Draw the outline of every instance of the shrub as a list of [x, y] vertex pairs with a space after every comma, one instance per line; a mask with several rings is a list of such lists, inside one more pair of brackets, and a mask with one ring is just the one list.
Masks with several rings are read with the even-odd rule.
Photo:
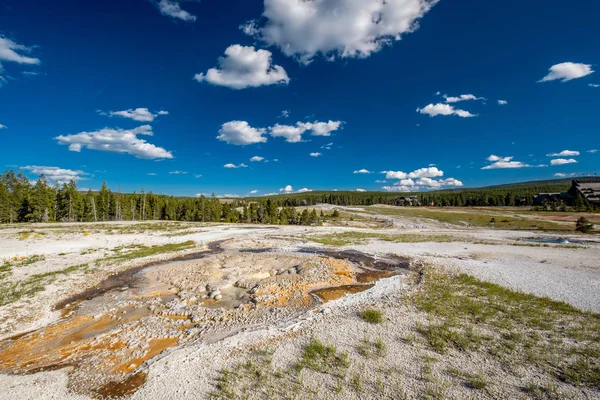
[[581, 233], [586, 233], [590, 232], [593, 228], [594, 226], [589, 220], [584, 217], [581, 217], [577, 220], [576, 225], [576, 231], [583, 232]]

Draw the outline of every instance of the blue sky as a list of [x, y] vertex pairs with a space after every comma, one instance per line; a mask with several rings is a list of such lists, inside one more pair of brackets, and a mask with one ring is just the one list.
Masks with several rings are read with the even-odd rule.
[[432, 188], [469, 187], [599, 172], [600, 151], [598, 110], [600, 105], [600, 48], [599, 1], [585, 0], [572, 7], [561, 1], [390, 0], [385, 4], [376, 0], [301, 0], [105, 1], [100, 2], [5, 0], [0, 5], [0, 163], [7, 169], [19, 167], [33, 180], [43, 171], [50, 180], [76, 178], [80, 187], [98, 189], [104, 179], [113, 190], [146, 190], [173, 195], [274, 193], [304, 189], [427, 190]]

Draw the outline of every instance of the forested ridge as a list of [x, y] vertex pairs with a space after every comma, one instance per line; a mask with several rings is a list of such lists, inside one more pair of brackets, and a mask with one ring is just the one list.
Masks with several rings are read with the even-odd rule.
[[9, 170], [0, 176], [0, 223], [25, 222], [81, 222], [139, 220], [199, 221], [206, 222], [240, 222], [274, 224], [316, 224], [323, 216], [308, 210], [298, 213], [294, 207], [301, 206], [311, 206], [322, 203], [345, 206], [383, 204], [394, 205], [477, 206], [513, 206], [516, 200], [522, 205], [531, 205], [536, 194], [542, 192], [563, 192], [569, 189], [571, 181], [547, 181], [540, 185], [536, 182], [492, 188], [448, 190], [416, 193], [372, 192], [341, 191], [337, 192], [321, 191], [236, 199], [226, 203], [215, 197], [180, 197], [154, 194], [152, 191], [126, 194], [109, 190], [105, 182], [99, 191], [79, 192], [75, 181], [51, 186], [42, 175], [34, 184], [22, 173]]

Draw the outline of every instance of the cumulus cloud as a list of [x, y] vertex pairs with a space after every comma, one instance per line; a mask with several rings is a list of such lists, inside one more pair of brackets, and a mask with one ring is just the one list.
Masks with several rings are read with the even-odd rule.
[[460, 117], [465, 118], [475, 117], [477, 115], [461, 109], [456, 109], [452, 106], [448, 104], [440, 103], [435, 104], [429, 104], [422, 108], [417, 108], [416, 111], [422, 114], [426, 114], [432, 117], [441, 115], [445, 116], [452, 115], [456, 115]]
[[[155, 114], [150, 112], [148, 108], [137, 108], [135, 109], [131, 109], [120, 111], [113, 112], [107, 113], [110, 117], [116, 116], [131, 119], [140, 122], [152, 122], [159, 115], [168, 115], [168, 111], [160, 111]], [[100, 110], [96, 111], [101, 115], [107, 115], [106, 113]]]
[[224, 165], [224, 168], [230, 169], [245, 168], [247, 167], [247, 165], [243, 163], [242, 163], [238, 165], [232, 163], [228, 163]]
[[7, 126], [6, 126], [2, 124], [0, 124], [0, 129], [7, 129]]
[[163, 15], [182, 20], [188, 22], [196, 22], [197, 17], [182, 9], [181, 8], [179, 2], [175, 1], [167, 0], [160, 0], [157, 4], [160, 12]]
[[323, 154], [319, 152], [313, 152], [309, 154], [311, 155], [309, 156], [314, 157], [319, 157]]
[[401, 171], [383, 171], [386, 175], [386, 179], [396, 179], [401, 180], [409, 178], [411, 179], [420, 178], [429, 178], [440, 177], [444, 175], [443, 171], [440, 170], [436, 167], [428, 167], [424, 168], [421, 168], [408, 173]]
[[288, 118], [290, 115], [290, 111], [288, 110], [283, 110], [281, 113], [280, 118]]
[[361, 188], [357, 188], [356, 191], [359, 192], [366, 192], [366, 190]]
[[187, 175], [188, 173], [189, 172], [176, 170], [174, 171], [169, 172], [170, 175]]
[[307, 188], [303, 188], [301, 189], [300, 189], [296, 192], [299, 193], [312, 192], [312, 190]]
[[366, 169], [359, 169], [361, 170], [356, 170], [352, 173], [357, 174], [370, 174], [373, 172]]
[[258, 156], [254, 156], [250, 158], [250, 161], [253, 162], [260, 162], [264, 160], [264, 157]]
[[499, 169], [512, 169], [529, 167], [531, 166], [527, 164], [519, 161], [513, 161], [514, 156], [504, 157], [494, 155], [490, 155], [486, 160], [493, 163], [492, 164], [485, 166], [481, 168], [482, 170]]
[[272, 52], [262, 49], [257, 50], [252, 46], [242, 46], [237, 44], [229, 46], [225, 51], [225, 56], [218, 59], [219, 68], [210, 68], [206, 73], [195, 74], [194, 79], [199, 82], [207, 82], [214, 85], [224, 86], [234, 89], [242, 89], [250, 87], [257, 87], [265, 85], [282, 84], [288, 84], [290, 80], [284, 68], [278, 65], [272, 65], [271, 60]]
[[24, 166], [19, 168], [29, 171], [34, 174], [39, 175], [44, 175], [48, 181], [63, 183], [67, 183], [72, 180], [77, 182], [78, 181], [89, 179], [85, 176], [88, 174], [80, 170], [76, 170], [66, 169], [61, 168], [52, 166], [39, 166], [34, 165], [30, 166]]
[[590, 87], [595, 88], [600, 88], [600, 84], [595, 84], [591, 83], [587, 85]]
[[288, 185], [283, 188], [279, 189], [280, 192], [288, 193], [292, 193], [293, 191], [293, 187], [290, 185]]
[[458, 187], [463, 186], [462, 182], [454, 178], [440, 179], [432, 179], [442, 177], [445, 173], [436, 167], [428, 167], [424, 168], [421, 168], [408, 173], [401, 171], [381, 171], [386, 174], [386, 179], [392, 180], [396, 180], [392, 186], [384, 186], [383, 189], [389, 191], [400, 192], [417, 191], [427, 189], [433, 189], [447, 187]]
[[561, 157], [578, 156], [580, 155], [580, 151], [564, 150], [559, 153], [551, 153], [546, 155], [549, 157]]
[[286, 142], [293, 143], [297, 143], [302, 141], [302, 135], [305, 131], [304, 129], [297, 126], [283, 125], [279, 124], [275, 124], [274, 126], [269, 127], [269, 135], [276, 137], [282, 137], [286, 139]]
[[557, 177], [573, 177], [579, 175], [576, 173], [555, 173], [554, 176]]
[[593, 154], [598, 152], [600, 150], [596, 149], [592, 149], [587, 151], [588, 153], [592, 153]]
[[97, 131], [89, 132], [83, 132], [72, 135], [61, 135], [54, 138], [62, 145], [69, 145], [69, 151], [80, 152], [83, 147], [92, 150], [104, 151], [132, 155], [138, 158], [147, 159], [173, 159], [172, 153], [162, 148], [149, 143], [146, 140], [138, 138], [138, 135], [153, 136], [152, 127], [148, 125], [144, 125], [130, 130], [105, 128]]
[[482, 97], [478, 97], [472, 94], [462, 94], [462, 95], [455, 97], [445, 95], [443, 96], [445, 99], [447, 103], [454, 103], [463, 101], [474, 100], [484, 100], [486, 99]]
[[252, 190], [248, 193], [252, 194], [256, 194], [260, 191], [258, 190]]
[[217, 139], [233, 145], [246, 145], [258, 143], [265, 143], [268, 139], [262, 135], [267, 131], [263, 128], [253, 128], [245, 121], [231, 121], [223, 124], [219, 132]]
[[202, 174], [194, 174], [194, 178], [198, 179], [202, 177]]
[[[296, 125], [286, 125], [276, 124], [273, 126], [269, 127], [269, 134], [274, 137], [284, 137], [288, 143], [297, 143], [302, 141], [302, 136], [305, 132], [309, 132], [313, 136], [330, 136], [331, 132], [339, 130], [344, 122], [340, 121], [334, 121], [330, 120], [327, 122], [322, 122], [318, 121], [312, 122], [297, 122]], [[326, 145], [326, 147], [331, 147], [332, 143], [330, 145]]]
[[505, 100], [498, 100], [498, 104], [501, 105], [505, 105], [509, 103]]
[[591, 74], [595, 72], [591, 67], [591, 65], [587, 64], [568, 62], [557, 64], [549, 68], [550, 73], [537, 82], [544, 82], [556, 80], [561, 80], [562, 82], [566, 82], [575, 79], [584, 77]]
[[550, 161], [550, 164], [553, 166], [570, 164], [574, 163], [578, 163], [576, 159], [568, 159], [560, 158], [558, 159], [554, 159]]
[[340, 121], [334, 121], [330, 120], [327, 122], [320, 122], [316, 121], [311, 123], [312, 122], [305, 122], [307, 123], [299, 122], [297, 124], [299, 126], [310, 132], [312, 136], [330, 136], [332, 132], [338, 130], [343, 123]]
[[157, 176], [157, 174], [155, 173], [147, 173], [148, 176]]
[[364, 58], [401, 39], [404, 34], [415, 31], [418, 27], [418, 22], [439, 0], [318, 0], [311, 1], [297, 0], [265, 0], [263, 16], [260, 20], [251, 21], [242, 26], [245, 33], [255, 37], [269, 45], [277, 46], [287, 56], [294, 57], [304, 64], [310, 63], [315, 56], [321, 55], [330, 60], [337, 58]]

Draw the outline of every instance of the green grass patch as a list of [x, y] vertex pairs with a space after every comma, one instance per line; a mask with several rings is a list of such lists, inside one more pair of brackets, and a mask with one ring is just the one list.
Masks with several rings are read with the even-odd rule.
[[[549, 231], [572, 232], [575, 228], [575, 224], [562, 224], [554, 222], [531, 218], [526, 215], [518, 215], [510, 211], [510, 216], [505, 216], [501, 212], [497, 211], [492, 212], [488, 210], [478, 209], [461, 209], [453, 208], [449, 209], [437, 208], [413, 207], [384, 207], [370, 206], [365, 208], [366, 213], [375, 214], [410, 217], [435, 220], [441, 222], [463, 226], [467, 224], [474, 226], [487, 227], [493, 226], [498, 229], [519, 230], [540, 230]], [[490, 224], [492, 218], [496, 219], [494, 223]]]
[[[139, 258], [147, 257], [159, 254], [173, 252], [190, 249], [196, 247], [196, 242], [192, 241], [185, 241], [187, 242], [162, 245], [148, 246], [143, 246], [135, 245], [127, 247], [121, 247], [113, 249], [118, 253], [104, 258], [98, 261], [104, 261], [109, 263], [127, 261]], [[131, 249], [131, 251], [126, 251]]]
[[82, 270], [88, 270], [88, 264], [81, 264], [68, 267], [62, 270], [55, 271], [38, 274], [33, 275], [22, 281], [16, 282], [10, 282], [0, 283], [0, 306], [13, 303], [23, 298], [29, 298], [42, 291], [45, 289], [46, 285], [52, 282], [60, 275], [65, 275]]
[[297, 365], [297, 370], [301, 370], [304, 368], [308, 368], [318, 372], [322, 372], [342, 374], [345, 369], [349, 366], [349, 359], [347, 353], [339, 353], [334, 345], [328, 345], [324, 344], [318, 340], [313, 338], [309, 344], [304, 347], [301, 359]]
[[428, 347], [442, 354], [450, 351], [471, 352], [485, 352], [497, 359], [508, 368], [519, 365], [537, 368], [555, 379], [564, 381], [576, 386], [600, 389], [600, 314], [582, 311], [565, 303], [512, 290], [462, 274], [448, 274], [425, 268], [422, 287], [414, 294], [407, 297], [417, 309], [428, 314], [430, 318], [427, 323], [419, 324], [416, 329]]
[[462, 242], [466, 240], [448, 235], [436, 235], [414, 234], [385, 234], [370, 232], [362, 232], [350, 231], [352, 232], [335, 233], [326, 235], [310, 236], [303, 236], [304, 239], [330, 246], [341, 246], [359, 243], [369, 240], [378, 240], [399, 243], [441, 242]]
[[372, 324], [378, 324], [383, 322], [384, 318], [383, 312], [381, 310], [373, 309], [365, 309], [360, 313], [360, 317], [367, 322], [371, 323]]

